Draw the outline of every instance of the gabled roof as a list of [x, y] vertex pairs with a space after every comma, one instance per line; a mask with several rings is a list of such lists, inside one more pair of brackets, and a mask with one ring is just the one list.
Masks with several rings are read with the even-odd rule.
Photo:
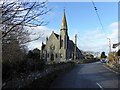
[[42, 46], [42, 50], [44, 50], [46, 45], [44, 43]]
[[113, 48], [115, 48], [119, 46], [120, 45], [120, 41], [119, 43], [113, 44]]
[[59, 36], [59, 35], [55, 33], [54, 34], [58, 40]]
[[[68, 49], [72, 50], [73, 52], [74, 50], [74, 45], [75, 45], [73, 41], [71, 40], [69, 40], [68, 45]], [[78, 47], [76, 47], [76, 51], [81, 53], [81, 52]]]

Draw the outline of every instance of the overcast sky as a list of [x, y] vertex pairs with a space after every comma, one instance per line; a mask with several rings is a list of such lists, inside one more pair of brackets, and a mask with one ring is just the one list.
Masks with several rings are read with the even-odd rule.
[[111, 44], [116, 43], [117, 43], [118, 37], [118, 3], [116, 2], [95, 2], [96, 7], [104, 28], [104, 31], [102, 28], [99, 21], [95, 11], [92, 3], [90, 2], [68, 2], [64, 3], [60, 2], [49, 2], [48, 5], [49, 8], [53, 8], [53, 9], [49, 14], [45, 16], [45, 20], [50, 22], [49, 23], [47, 26], [36, 27], [35, 26], [34, 31], [39, 33], [37, 34], [42, 34], [40, 39], [29, 44], [29, 49], [39, 48], [40, 50], [42, 40], [45, 44], [45, 39], [47, 35], [49, 37], [52, 32], [53, 31], [59, 34], [60, 33], [61, 21], [62, 23], [63, 10], [65, 7], [67, 21], [68, 27], [68, 32], [70, 39], [72, 39], [74, 42], [74, 37], [76, 33], [78, 36], [77, 46], [82, 50], [85, 51], [95, 51], [100, 52], [105, 51], [107, 54], [109, 50], [108, 43], [108, 39], [106, 38], [110, 38], [111, 40]]

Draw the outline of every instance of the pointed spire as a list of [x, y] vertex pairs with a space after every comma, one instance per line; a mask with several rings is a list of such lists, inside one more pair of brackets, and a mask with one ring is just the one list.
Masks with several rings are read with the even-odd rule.
[[67, 22], [65, 12], [65, 7], [64, 10], [64, 14], [62, 19], [62, 23], [61, 30], [67, 30]]

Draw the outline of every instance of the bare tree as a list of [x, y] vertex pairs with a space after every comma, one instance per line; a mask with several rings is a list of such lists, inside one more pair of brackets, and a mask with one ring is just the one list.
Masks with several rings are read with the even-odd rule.
[[[1, 20], [0, 25], [0, 29], [2, 32], [2, 41], [3, 47], [2, 47], [6, 52], [2, 54], [8, 55], [7, 54], [11, 55], [10, 54], [8, 51], [10, 51], [9, 49], [12, 49], [7, 47], [11, 47], [14, 48], [12, 51], [14, 51], [14, 53], [19, 53], [15, 51], [17, 50], [16, 49], [24, 49], [25, 47], [25, 45], [24, 44], [38, 39], [42, 36], [39, 36], [33, 39], [30, 39], [29, 35], [34, 35], [36, 34], [31, 32], [25, 27], [34, 27], [44, 25], [48, 24], [47, 23], [43, 18], [43, 16], [47, 14], [47, 13], [51, 10], [47, 8], [47, 1], [41, 2], [24, 2], [17, 0], [11, 1], [7, 0], [3, 0], [3, 1], [0, 5], [0, 15], [1, 13], [0, 20]], [[16, 39], [17, 43], [15, 44], [13, 44], [13, 40], [14, 42]], [[13, 37], [15, 38], [10, 38]], [[15, 46], [16, 44], [16, 48]], [[14, 55], [16, 54], [12, 54]], [[11, 56], [13, 57], [15, 56]]]
[[[9, 2], [8, 0], [4, 0], [0, 7], [2, 11], [0, 13], [2, 13], [2, 16], [0, 18], [2, 21], [0, 25], [1, 29], [3, 33], [2, 32], [2, 37], [3, 39], [10, 35], [11, 32], [15, 33], [19, 38], [24, 36], [23, 33], [27, 36], [30, 34], [32, 34], [27, 31], [28, 30], [24, 30], [25, 25], [26, 26], [29, 27], [33, 27], [38, 26], [45, 25], [48, 23], [46, 22], [45, 22], [42, 16], [43, 16], [49, 12], [51, 10], [47, 8], [47, 1], [43, 2], [27, 2], [13, 1]], [[25, 41], [24, 39], [24, 42], [22, 37], [20, 41], [20, 42], [24, 43], [29, 42], [34, 40], [29, 40], [29, 39]], [[35, 38], [37, 39], [33, 39], [36, 40], [40, 38], [40, 37]]]
[[[42, 36], [38, 36], [38, 37], [34, 39], [30, 39], [29, 36], [30, 34], [34, 35], [36, 34], [31, 32], [25, 27], [31, 27], [42, 26], [47, 24], [44, 19], [43, 16], [44, 16], [51, 10], [47, 8], [47, 1], [43, 2], [24, 2], [17, 0], [12, 1], [8, 0], [3, 0], [2, 4], [1, 2], [0, 5], [0, 15], [1, 13], [0, 20], [1, 20], [0, 25], [0, 29], [2, 32], [2, 53], [3, 59], [2, 57], [3, 65], [3, 78], [7, 78], [11, 75], [12, 77], [13, 72], [13, 68], [16, 69], [16, 67], [20, 68], [19, 65], [23, 60], [24, 62], [24, 54], [22, 49], [25, 47], [23, 46], [25, 43], [33, 41], [38, 39]], [[12, 71], [10, 71], [11, 69]]]

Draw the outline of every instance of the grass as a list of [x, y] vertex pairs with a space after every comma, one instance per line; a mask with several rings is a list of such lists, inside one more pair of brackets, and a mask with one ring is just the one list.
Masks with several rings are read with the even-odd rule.
[[119, 72], [120, 74], [120, 64], [112, 64], [108, 63], [106, 64], [107, 66], [108, 67], [114, 71]]

